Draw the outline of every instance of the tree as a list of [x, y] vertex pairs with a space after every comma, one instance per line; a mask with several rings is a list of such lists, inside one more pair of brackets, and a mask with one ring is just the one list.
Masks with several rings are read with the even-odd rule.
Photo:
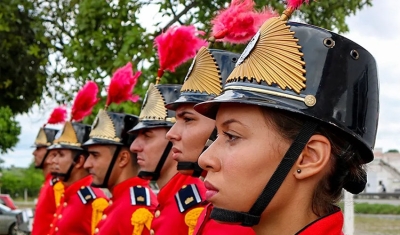
[[396, 149], [391, 149], [386, 152], [387, 153], [398, 153], [400, 152]]
[[37, 14], [32, 3], [28, 1], [22, 1], [6, 0], [0, 2], [0, 56], [1, 60], [0, 67], [0, 90], [1, 96], [0, 103], [0, 107], [8, 106], [14, 114], [27, 112], [34, 104], [40, 104], [48, 75], [46, 69], [49, 54], [48, 49], [50, 41], [44, 36], [46, 29], [42, 23], [41, 16]]
[[0, 128], [1, 132], [0, 137], [0, 153], [2, 154], [7, 153], [7, 151], [13, 148], [17, 143], [19, 141], [18, 136], [21, 132], [21, 128], [18, 122], [16, 121], [14, 116], [11, 110], [8, 106], [2, 107], [0, 105]]
[[[155, 80], [157, 68], [157, 59], [153, 45], [154, 37], [173, 24], [195, 24], [202, 30], [209, 32], [211, 19], [219, 9], [226, 7], [230, 1], [224, 0], [152, 1], [122, 0], [117, 1], [69, 0], [52, 0], [48, 1], [39, 1], [37, 7], [41, 9], [48, 27], [52, 29], [50, 35], [54, 49], [59, 57], [57, 69], [54, 71], [55, 83], [50, 82], [49, 85], [57, 85], [59, 81], [67, 81], [68, 78], [73, 77], [75, 81], [72, 89], [76, 90], [83, 85], [85, 81], [89, 79], [94, 80], [104, 87], [106, 77], [110, 76], [114, 70], [129, 61], [133, 61], [144, 73], [141, 77], [139, 84], [147, 84]], [[347, 16], [354, 14], [365, 6], [372, 4], [371, 0], [328, 0], [310, 3], [297, 13], [297, 17], [308, 23], [343, 32], [348, 30], [345, 20]], [[140, 24], [136, 13], [143, 11], [149, 5], [156, 5], [160, 8], [158, 15], [164, 18], [158, 22], [153, 22], [159, 29], [154, 32], [146, 30], [145, 26]], [[164, 79], [164, 83], [183, 82], [188, 65], [181, 67], [174, 75], [167, 74]], [[269, 5], [280, 12], [285, 8], [281, 1], [255, 0], [259, 8]], [[64, 101], [71, 92], [56, 86], [55, 91], [62, 94], [57, 96], [59, 101]], [[243, 47], [235, 47], [220, 44], [220, 47], [238, 52], [242, 51]], [[147, 87], [138, 86], [136, 92], [142, 95]]]

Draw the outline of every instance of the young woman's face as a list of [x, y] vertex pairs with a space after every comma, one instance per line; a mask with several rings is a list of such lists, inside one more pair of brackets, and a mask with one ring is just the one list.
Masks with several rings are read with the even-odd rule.
[[172, 158], [179, 162], [197, 162], [199, 157], [205, 146], [206, 142], [210, 136], [215, 127], [215, 121], [204, 116], [195, 111], [192, 104], [186, 104], [180, 105], [176, 112], [176, 122], [173, 126], [168, 132], [166, 136], [173, 144], [172, 153]]
[[216, 126], [218, 130], [218, 139], [199, 157], [199, 163], [202, 168], [208, 171], [205, 181], [205, 185], [208, 189], [205, 198], [217, 207], [231, 210], [248, 212], [269, 180], [280, 161], [282, 157], [289, 147], [289, 143], [280, 136], [271, 125], [266, 122], [266, 118], [258, 106], [235, 104], [222, 104], [219, 109], [216, 119]]

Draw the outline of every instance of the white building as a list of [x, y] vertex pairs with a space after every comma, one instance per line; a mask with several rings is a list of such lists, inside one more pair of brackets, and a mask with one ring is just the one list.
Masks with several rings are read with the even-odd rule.
[[386, 192], [400, 192], [400, 153], [383, 153], [382, 148], [376, 148], [374, 151], [374, 155], [375, 157], [373, 162], [367, 164], [367, 175], [368, 183], [366, 189], [366, 193], [374, 193], [379, 192], [379, 181], [383, 181], [382, 182], [386, 189]]

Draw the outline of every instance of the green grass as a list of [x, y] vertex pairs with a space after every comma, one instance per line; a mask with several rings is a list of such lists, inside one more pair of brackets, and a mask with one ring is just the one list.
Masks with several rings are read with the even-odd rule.
[[[359, 203], [355, 203], [354, 206], [354, 211], [355, 213], [364, 214], [383, 214], [400, 215], [400, 206], [391, 205], [387, 204], [379, 204]], [[339, 207], [344, 208], [344, 206], [343, 202], [339, 202]]]

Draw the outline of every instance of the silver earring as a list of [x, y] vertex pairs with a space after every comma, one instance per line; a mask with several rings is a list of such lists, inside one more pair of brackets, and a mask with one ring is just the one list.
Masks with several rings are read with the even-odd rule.
[[301, 169], [297, 169], [297, 173], [301, 173]]

